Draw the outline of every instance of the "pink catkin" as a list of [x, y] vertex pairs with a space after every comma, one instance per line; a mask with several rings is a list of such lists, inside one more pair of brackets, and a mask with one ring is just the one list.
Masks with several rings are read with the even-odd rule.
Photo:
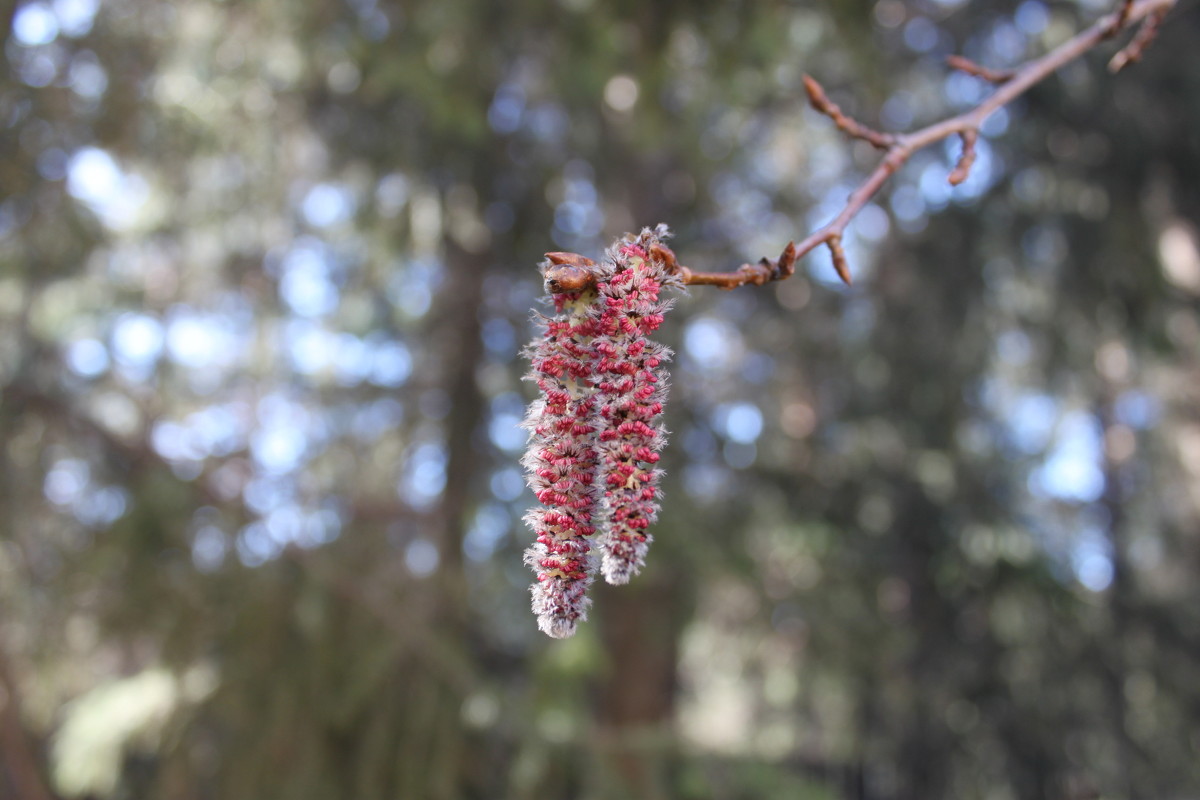
[[[664, 225], [618, 241], [600, 264], [589, 265], [595, 288], [553, 295], [556, 317], [542, 319], [544, 334], [526, 350], [533, 366], [529, 378], [537, 383], [542, 396], [531, 405], [523, 426], [531, 432], [524, 461], [529, 485], [541, 504], [524, 517], [538, 538], [524, 558], [538, 576], [530, 591], [540, 630], [557, 639], [572, 635], [591, 603], [586, 594], [598, 564], [608, 583], [625, 583], [642, 568], [650, 539], [647, 528], [657, 518], [660, 471], [656, 467], [666, 434], [660, 420], [667, 392], [665, 365], [672, 353], [647, 337], [659, 327], [670, 304], [658, 299], [661, 288], [681, 284], [654, 248], [667, 234]], [[543, 276], [553, 265], [543, 264]], [[600, 559], [591, 554], [595, 543]]]
[[555, 638], [571, 636], [578, 622], [585, 620], [590, 600], [585, 594], [595, 572], [595, 560], [590, 551], [600, 499], [598, 494], [594, 373], [597, 358], [592, 345], [595, 323], [589, 312], [598, 295], [593, 289], [583, 293], [554, 295], [557, 317], [543, 319], [544, 335], [526, 351], [533, 365], [529, 378], [537, 383], [542, 395], [529, 409], [524, 425], [530, 432], [529, 446], [523, 462], [527, 472], [527, 481], [542, 505], [529, 511], [525, 518], [538, 540], [526, 553], [525, 560], [537, 573], [537, 582], [531, 587], [533, 611], [543, 632]]
[[666, 363], [671, 357], [670, 349], [647, 338], [660, 326], [671, 302], [658, 299], [663, 286], [679, 287], [679, 280], [653, 249], [667, 233], [662, 226], [619, 241], [607, 254], [608, 276], [598, 284], [599, 300], [593, 308], [596, 394], [597, 400], [600, 487], [603, 492], [606, 523], [598, 538], [602, 573], [609, 584], [624, 584], [642, 569], [651, 538], [646, 529], [658, 518], [661, 470], [655, 468], [667, 434], [660, 420], [667, 395]]

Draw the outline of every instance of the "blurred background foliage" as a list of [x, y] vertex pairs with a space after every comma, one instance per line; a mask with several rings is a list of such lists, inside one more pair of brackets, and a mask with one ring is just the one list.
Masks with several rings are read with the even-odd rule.
[[875, 158], [804, 106], [799, 76], [815, 74], [847, 110], [886, 129], [907, 129], [975, 104], [989, 88], [942, 65], [952, 51], [1001, 68], [1043, 52], [1108, 10], [1099, 2], [917, 0], [757, 2], [251, 0], [25, 0], [2, 4], [6, 72], [0, 90], [0, 504], [0, 795], [25, 800], [191, 798], [1156, 798], [1200, 796], [1200, 98], [1200, 15], [1185, 2], [1140, 65], [1112, 77], [1098, 51], [989, 119], [972, 179], [954, 190], [945, 181], [958, 145], [919, 153], [853, 225], [846, 245], [858, 283], [842, 288], [822, 252], [788, 283], [728, 293], [694, 289], [668, 318], [663, 336], [675, 350], [667, 497], [647, 571], [626, 588], [596, 587], [593, 619], [567, 642], [540, 636], [528, 609], [520, 419], [530, 394], [521, 353], [541, 291], [535, 266], [544, 250], [598, 251], [619, 233], [666, 221], [684, 264], [718, 270], [771, 254], [832, 214]]

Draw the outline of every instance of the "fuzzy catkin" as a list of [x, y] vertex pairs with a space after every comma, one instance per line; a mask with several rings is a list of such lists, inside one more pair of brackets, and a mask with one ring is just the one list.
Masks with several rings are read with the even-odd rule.
[[595, 323], [589, 310], [599, 296], [591, 288], [583, 293], [554, 295], [557, 317], [543, 318], [544, 334], [526, 351], [533, 365], [529, 378], [536, 382], [542, 395], [529, 409], [524, 425], [530, 432], [529, 448], [523, 460], [529, 485], [542, 505], [527, 512], [525, 519], [538, 537], [524, 558], [537, 574], [537, 581], [531, 588], [533, 610], [541, 630], [556, 639], [571, 636], [578, 622], [585, 620], [590, 600], [585, 594], [595, 572], [595, 558], [589, 554], [598, 504], [594, 371], [597, 358], [592, 343]]
[[[658, 298], [662, 287], [680, 285], [659, 248], [667, 230], [662, 226], [618, 241], [598, 264], [576, 256], [590, 280], [585, 290], [552, 294], [556, 316], [541, 318], [543, 333], [526, 351], [532, 366], [530, 376], [542, 394], [531, 406], [523, 425], [531, 432], [524, 462], [528, 482], [542, 506], [530, 510], [524, 518], [538, 538], [525, 557], [538, 576], [531, 589], [533, 610], [540, 629], [556, 639], [572, 635], [591, 603], [586, 593], [598, 566], [609, 583], [625, 583], [642, 568], [650, 539], [647, 528], [657, 518], [660, 471], [656, 467], [666, 434], [660, 420], [667, 393], [665, 366], [671, 351], [647, 338], [659, 327], [670, 304]], [[552, 263], [542, 264], [543, 277], [551, 278]]]
[[656, 249], [667, 232], [661, 227], [618, 242], [608, 253], [609, 274], [599, 285], [599, 315], [595, 323], [596, 383], [601, 485], [607, 521], [598, 538], [602, 573], [609, 584], [625, 584], [642, 569], [650, 542], [649, 527], [658, 517], [661, 470], [656, 467], [667, 436], [661, 418], [667, 395], [666, 362], [671, 358], [671, 350], [647, 338], [657, 330], [672, 303], [659, 299], [664, 286], [679, 286], [679, 281]]

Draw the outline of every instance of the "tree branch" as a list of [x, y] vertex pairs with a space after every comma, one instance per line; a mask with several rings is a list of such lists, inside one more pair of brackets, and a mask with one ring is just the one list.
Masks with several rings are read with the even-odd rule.
[[[750, 284], [758, 286], [794, 275], [796, 261], [821, 246], [828, 247], [837, 273], [846, 284], [852, 283], [841, 241], [847, 226], [895, 172], [903, 166], [915, 152], [957, 134], [963, 140], [962, 154], [947, 179], [954, 186], [966, 181], [975, 160], [975, 146], [981, 125], [989, 116], [1064, 66], [1137, 21], [1143, 23], [1129, 44], [1112, 59], [1108, 68], [1113, 71], [1139, 59], [1176, 0], [1122, 0], [1120, 8], [1044, 55], [1009, 71], [993, 71], [961, 57], [952, 57], [950, 66], [999, 85], [995, 91], [971, 110], [908, 133], [891, 134], [878, 132], [850, 118], [828, 98], [821, 86], [808, 75], [803, 78], [812, 107], [831, 118], [837, 127], [851, 137], [863, 140], [884, 151], [880, 163], [849, 197], [844, 208], [829, 222], [797, 243], [791, 241], [778, 259], [764, 258], [754, 264], [745, 264], [729, 272], [698, 272], [678, 263], [669, 248], [660, 248], [658, 255], [674, 265], [685, 285], [708, 285], [730, 289]], [[574, 288], [583, 288], [593, 279], [581, 262], [572, 262], [566, 281]], [[567, 264], [570, 258], [583, 259], [573, 254], [553, 253], [552, 264]], [[548, 273], [548, 289], [554, 278]]]
[[1002, 84], [1007, 82], [1015, 76], [1015, 70], [998, 70], [985, 67], [971, 60], [959, 55], [951, 55], [946, 58], [946, 64], [951, 68], [982, 79], [995, 84]]
[[808, 75], [804, 75], [803, 80], [808, 97], [813, 108], [830, 117], [838, 128], [852, 138], [861, 139], [882, 150], [887, 150], [894, 144], [896, 139], [894, 135], [881, 133], [862, 124], [845, 115], [840, 108], [828, 98], [819, 83]]
[[[909, 133], [889, 136], [884, 156], [878, 166], [849, 198], [846, 206], [833, 220], [801, 241], [794, 249], [795, 258], [801, 258], [822, 244], [829, 247], [838, 275], [849, 285], [851, 279], [840, 244], [842, 236], [849, 223], [886, 182], [915, 152], [957, 133], [963, 139], [963, 154], [948, 179], [954, 186], [966, 180], [975, 157], [974, 147], [980, 127], [986, 118], [1070, 62], [1078, 58], [1135, 21], [1146, 20], [1130, 45], [1117, 56], [1128, 53], [1121, 65], [1138, 58], [1158, 27], [1158, 22], [1174, 4], [1175, 0], [1124, 0], [1119, 10], [1100, 19], [1089, 28], [1039, 58], [1032, 60], [1010, 73], [977, 72], [988, 81], [1004, 80], [995, 92], [969, 111]], [[744, 266], [728, 276], [753, 274], [756, 279], [718, 283], [709, 275], [705, 283], [717, 283], [725, 288], [782, 279], [789, 275], [776, 270], [763, 274], [774, 264], [765, 259], [753, 267]], [[818, 102], [824, 95], [815, 81], [806, 76], [805, 84], [816, 109], [832, 117], [839, 128], [858, 138], [867, 138], [841, 117], [841, 110], [827, 101]], [[956, 64], [960, 70], [969, 61]]]
[[1167, 13], [1169, 6], [1164, 6], [1152, 11], [1144, 20], [1136, 33], [1129, 43], [1110, 60], [1108, 67], [1110, 72], [1115, 73], [1119, 71], [1129, 64], [1139, 61], [1146, 47], [1154, 40]]

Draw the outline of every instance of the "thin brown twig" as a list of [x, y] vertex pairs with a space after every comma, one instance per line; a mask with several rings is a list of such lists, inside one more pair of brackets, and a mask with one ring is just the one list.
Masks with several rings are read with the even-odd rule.
[[816, 110], [830, 117], [838, 128], [851, 137], [861, 139], [882, 150], [887, 150], [895, 141], [895, 135], [880, 132], [858, 122], [844, 113], [839, 106], [830, 100], [819, 83], [807, 75], [803, 75], [803, 82], [812, 107]]
[[1145, 18], [1138, 30], [1128, 44], [1111, 59], [1108, 65], [1109, 71], [1114, 74], [1130, 64], [1140, 60], [1146, 47], [1155, 39], [1168, 10], [1165, 6], [1155, 11]]
[[[1120, 8], [1049, 52], [1018, 67], [995, 91], [972, 109], [917, 130], [900, 134], [879, 133], [849, 118], [830, 100], [817, 82], [806, 75], [803, 81], [814, 108], [832, 118], [839, 129], [885, 151], [880, 163], [851, 194], [842, 210], [830, 221], [797, 243], [791, 242], [779, 259], [764, 258], [753, 264], [745, 264], [729, 272], [699, 272], [679, 264], [668, 248], [662, 248], [686, 285], [711, 285], [726, 289], [783, 280], [794, 274], [796, 261], [822, 245], [829, 248], [837, 274], [849, 285], [851, 279], [841, 241], [847, 226], [883, 186], [917, 151], [957, 134], [963, 139], [963, 154], [948, 177], [951, 183], [960, 183], [967, 178], [974, 159], [974, 149], [980, 127], [989, 116], [1072, 61], [1084, 55], [1121, 28], [1140, 20], [1146, 20], [1133, 40], [1113, 61], [1121, 60], [1117, 68], [1138, 59], [1176, 0], [1123, 0]], [[582, 288], [595, 278], [586, 273], [569, 273], [572, 287]], [[575, 254], [552, 254], [560, 259]]]
[[652, 255], [658, 257], [677, 272], [685, 285], [712, 285], [720, 288], [729, 289], [746, 284], [761, 285], [772, 281], [783, 280], [794, 274], [797, 255], [794, 242], [789, 242], [777, 260], [772, 260], [765, 257], [755, 264], [745, 264], [731, 273], [713, 273], [696, 271], [677, 263], [675, 255], [670, 249], [656, 244], [652, 249]]
[[951, 55], [946, 58], [946, 64], [951, 68], [982, 79], [995, 84], [1004, 84], [1013, 78], [1016, 70], [999, 70], [985, 67], [967, 58], [957, 55]]
[[952, 185], [957, 186], [964, 182], [969, 176], [970, 170], [976, 160], [976, 152], [975, 147], [978, 136], [978, 132], [972, 128], [961, 132], [960, 136], [962, 141], [962, 152], [954, 169], [948, 177], [948, 182]]
[[1114, 36], [1126, 27], [1130, 21], [1130, 17], [1134, 4], [1134, 0], [1122, 0], [1121, 8], [1118, 11], [1117, 16], [1106, 38], [1110, 38]]

